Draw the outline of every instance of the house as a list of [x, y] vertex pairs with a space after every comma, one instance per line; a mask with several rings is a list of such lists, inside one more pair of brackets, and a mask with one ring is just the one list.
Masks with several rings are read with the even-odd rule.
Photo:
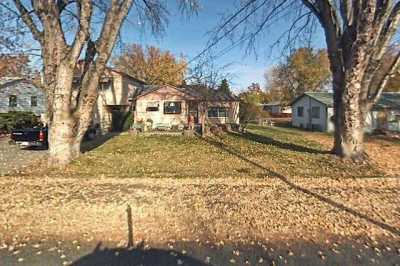
[[46, 96], [43, 90], [36, 86], [29, 80], [23, 78], [17, 77], [4, 77], [0, 79], [0, 113], [17, 112], [31, 112], [39, 116], [43, 116], [46, 112], [47, 105], [46, 102]]
[[[296, 127], [309, 129], [319, 131], [325, 131], [330, 132], [334, 131], [334, 124], [332, 118], [334, 114], [333, 107], [333, 92], [306, 92], [295, 99], [292, 103], [292, 126]], [[370, 132], [379, 129], [394, 131], [400, 131], [400, 93], [383, 93], [378, 101], [373, 107], [367, 116], [365, 131]]]
[[186, 85], [183, 87], [175, 87], [166, 85], [160, 86], [145, 86], [143, 90], [139, 92], [135, 99], [134, 124], [146, 122], [150, 122], [153, 128], [184, 128], [188, 123], [188, 116], [193, 115], [195, 124], [199, 124], [203, 115], [206, 117], [207, 122], [214, 124], [239, 124], [239, 100], [236, 96], [221, 93], [203, 86], [191, 85]]
[[279, 116], [283, 114], [285, 114], [290, 115], [292, 111], [290, 106], [285, 105], [279, 101], [275, 101], [271, 102], [262, 104], [262, 106], [263, 110], [274, 116], [274, 115], [278, 115]]
[[146, 83], [114, 68], [107, 68], [99, 83], [99, 93], [93, 115], [93, 125], [98, 125], [102, 133], [105, 133], [111, 131], [122, 131], [124, 121], [127, 115], [130, 111], [130, 108], [132, 104], [132, 100], [135, 94], [142, 89], [142, 88]]

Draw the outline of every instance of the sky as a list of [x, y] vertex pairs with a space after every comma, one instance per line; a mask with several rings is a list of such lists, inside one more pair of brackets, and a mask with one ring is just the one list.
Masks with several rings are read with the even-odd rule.
[[[143, 31], [143, 24], [139, 23], [138, 17], [132, 12], [128, 16], [121, 30], [121, 36], [124, 44], [138, 43], [144, 46], [150, 45], [157, 47], [163, 50], [168, 50], [178, 56], [182, 55], [189, 61], [203, 50], [207, 45], [210, 40], [210, 33], [219, 23], [223, 14], [229, 14], [237, 10], [237, 6], [233, 4], [240, 0], [199, 0], [201, 7], [197, 15], [193, 15], [189, 18], [182, 16], [176, 5], [177, 0], [166, 0], [170, 14], [168, 18], [169, 22], [163, 35], [154, 36], [150, 30]], [[291, 26], [283, 24], [275, 24], [257, 40], [256, 50], [257, 54], [246, 54], [244, 46], [238, 46], [216, 59], [214, 64], [220, 67], [230, 65], [223, 70], [230, 75], [230, 84], [232, 89], [237, 92], [246, 88], [252, 83], [259, 83], [263, 88], [266, 83], [264, 75], [273, 65], [284, 59], [281, 48], [271, 50], [270, 45], [277, 40], [284, 30]], [[320, 30], [314, 37], [312, 46], [318, 48], [324, 48], [324, 42], [323, 35]], [[232, 43], [228, 40], [223, 40], [214, 49], [215, 53], [222, 51]], [[116, 47], [114, 54], [121, 50]]]
[[[201, 0], [201, 9], [198, 14], [187, 18], [183, 18], [177, 9], [172, 5], [170, 11], [169, 22], [165, 33], [161, 36], [154, 37], [149, 31], [143, 32], [139, 30], [139, 24], [137, 18], [131, 15], [127, 19], [122, 30], [121, 35], [125, 43], [138, 43], [145, 46], [150, 45], [158, 47], [164, 50], [168, 50], [177, 55], [183, 55], [189, 60], [195, 56], [205, 48], [210, 38], [209, 32], [220, 22], [222, 14], [235, 10], [232, 0]], [[278, 25], [268, 32], [268, 37], [258, 41], [257, 50], [257, 55], [246, 55], [245, 51], [245, 47], [239, 46], [224, 55], [224, 56], [217, 58], [215, 63], [220, 66], [230, 65], [225, 71], [232, 74], [231, 86], [236, 92], [248, 87], [251, 83], [256, 82], [263, 86], [265, 85], [264, 73], [275, 63], [279, 62], [282, 58], [282, 51], [278, 49], [271, 50], [269, 47], [277, 38], [282, 33], [282, 29], [285, 25]], [[315, 47], [324, 47], [322, 36], [320, 33], [315, 36]], [[215, 50], [220, 51], [225, 47], [229, 46], [230, 42], [227, 40], [220, 44]], [[167, 1], [170, 3], [175, 1]]]

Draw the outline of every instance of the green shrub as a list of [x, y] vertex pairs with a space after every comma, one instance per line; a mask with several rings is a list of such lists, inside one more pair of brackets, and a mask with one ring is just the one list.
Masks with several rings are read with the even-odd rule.
[[128, 112], [124, 118], [123, 129], [123, 131], [125, 131], [129, 130], [132, 126], [134, 121], [133, 120], [133, 116], [132, 112]]
[[30, 112], [9, 112], [7, 113], [0, 113], [0, 130], [3, 131], [9, 132], [13, 129], [15, 128], [32, 127], [38, 124], [39, 120], [39, 119], [34, 113]]

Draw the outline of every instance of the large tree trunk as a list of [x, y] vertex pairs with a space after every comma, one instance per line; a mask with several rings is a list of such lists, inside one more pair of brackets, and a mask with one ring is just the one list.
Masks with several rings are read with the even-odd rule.
[[[99, 79], [103, 73], [107, 62], [111, 54], [123, 21], [133, 4], [133, 0], [110, 1], [98, 38], [94, 42], [91, 38], [91, 29], [94, 1], [90, 0], [72, 1], [32, 1], [31, 11], [24, 5], [24, 1], [14, 0], [15, 5], [22, 19], [31, 32], [34, 39], [38, 41], [41, 47], [44, 66], [43, 82], [48, 98], [48, 114], [50, 163], [59, 167], [65, 165], [79, 155], [81, 142], [91, 122], [93, 109], [97, 99], [97, 91]], [[72, 4], [76, 5], [76, 14], [72, 13], [77, 20], [77, 29], [75, 35], [69, 35], [65, 33], [63, 28], [64, 22], [63, 12], [72, 12], [66, 7]], [[73, 82], [74, 74], [80, 74], [79, 82]], [[84, 52], [83, 68], [79, 64]], [[71, 43], [67, 42], [66, 35], [74, 40]]]
[[66, 165], [79, 155], [80, 151], [80, 145], [81, 139], [77, 139], [78, 126], [76, 116], [75, 118], [71, 111], [71, 101], [73, 92], [72, 88], [74, 68], [63, 62], [58, 67], [56, 78], [57, 77], [54, 89], [53, 106], [52, 118], [49, 125], [49, 154], [50, 163], [54, 165]]
[[364, 141], [364, 130], [366, 115], [368, 111], [366, 106], [362, 104], [360, 97], [361, 87], [361, 80], [357, 77], [362, 77], [362, 73], [351, 70], [352, 73], [344, 75], [351, 78], [338, 77], [339, 82], [334, 82], [334, 86], [342, 86], [334, 88], [334, 109], [335, 113], [334, 118], [335, 130], [333, 151], [337, 155], [345, 159], [351, 159], [355, 161], [361, 161], [365, 159], [365, 155], [363, 143]]
[[65, 165], [69, 163], [80, 154], [80, 149], [81, 139], [77, 139], [76, 134], [76, 128], [74, 120], [64, 118], [55, 119], [49, 130], [49, 142], [50, 144], [49, 148], [50, 158], [50, 163], [56, 165]]

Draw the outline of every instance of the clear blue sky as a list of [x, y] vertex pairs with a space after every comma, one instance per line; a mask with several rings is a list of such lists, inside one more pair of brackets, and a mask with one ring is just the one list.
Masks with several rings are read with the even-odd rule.
[[[169, 23], [166, 28], [166, 32], [161, 36], [156, 37], [148, 30], [143, 33], [137, 17], [133, 14], [129, 15], [122, 28], [121, 35], [124, 43], [138, 43], [144, 46], [151, 45], [158, 47], [164, 50], [169, 50], [175, 54], [185, 56], [189, 61], [205, 48], [210, 38], [209, 32], [221, 21], [222, 14], [227, 14], [236, 10], [234, 3], [240, 0], [200, 0], [201, 6], [198, 15], [194, 15], [190, 18], [183, 18], [176, 6], [176, 0], [167, 0], [168, 8], [170, 12]], [[264, 73], [274, 64], [278, 62], [282, 57], [281, 50], [277, 49], [271, 51], [270, 46], [289, 25], [281, 24], [274, 24], [274, 27], [267, 32], [265, 37], [258, 39], [257, 56], [253, 55], [246, 55], [244, 47], [239, 46], [233, 49], [216, 60], [215, 64], [222, 66], [229, 64], [231, 65], [225, 71], [232, 74], [231, 87], [236, 90], [240, 90], [245, 88], [253, 82], [258, 82], [261, 86], [265, 85]], [[313, 46], [318, 47], [324, 47], [323, 35], [319, 32], [313, 41]], [[217, 53], [230, 45], [230, 41], [226, 40], [218, 45], [215, 49]], [[114, 52], [118, 52], [117, 48]]]
[[[138, 21], [134, 16], [130, 15], [123, 28], [122, 35], [124, 42], [129, 43], [138, 43], [144, 45], [152, 45], [162, 49], [169, 50], [178, 55], [182, 54], [190, 60], [206, 47], [210, 37], [208, 32], [213, 29], [221, 19], [221, 14], [234, 10], [233, 0], [201, 0], [202, 7], [197, 16], [193, 16], [189, 19], [182, 17], [172, 3], [176, 1], [167, 1], [171, 4], [170, 13], [169, 24], [164, 35], [160, 37], [155, 37], [148, 31], [143, 34], [138, 29]], [[268, 33], [268, 37], [258, 41], [263, 44], [257, 46], [257, 50], [258, 56], [252, 55], [245, 55], [244, 48], [239, 46], [223, 56], [217, 59], [216, 63], [221, 66], [225, 65], [228, 63], [233, 63], [226, 71], [233, 74], [232, 87], [238, 90], [245, 88], [253, 82], [258, 82], [262, 87], [265, 83], [264, 76], [265, 71], [280, 59], [282, 55], [280, 49], [270, 50], [269, 46], [281, 33], [285, 25], [281, 25], [276, 27]], [[315, 45], [319, 47], [323, 47], [323, 40], [321, 34], [315, 35]], [[216, 48], [221, 50], [225, 47], [230, 43], [226, 41]]]

